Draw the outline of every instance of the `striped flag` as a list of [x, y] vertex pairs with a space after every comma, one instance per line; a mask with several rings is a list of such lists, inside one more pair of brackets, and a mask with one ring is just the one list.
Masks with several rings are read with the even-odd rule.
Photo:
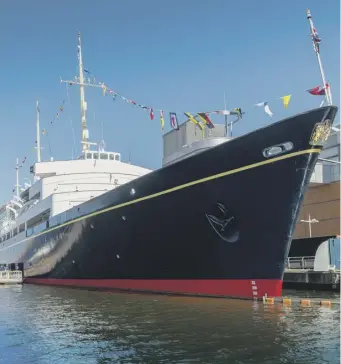
[[321, 42], [321, 38], [320, 38], [318, 33], [315, 28], [314, 26], [312, 29], [312, 39], [315, 53], [319, 53], [319, 46]]
[[205, 113], [202, 112], [197, 114], [202, 121], [206, 124], [209, 129], [215, 128], [214, 124], [212, 122], [206, 113]]
[[184, 112], [185, 115], [189, 120], [190, 121], [194, 124], [198, 126], [202, 131], [204, 128], [200, 122], [196, 119], [191, 114], [187, 112]]
[[179, 126], [176, 113], [174, 112], [170, 112], [169, 115], [170, 115], [170, 119], [171, 127], [175, 130], [179, 130]]

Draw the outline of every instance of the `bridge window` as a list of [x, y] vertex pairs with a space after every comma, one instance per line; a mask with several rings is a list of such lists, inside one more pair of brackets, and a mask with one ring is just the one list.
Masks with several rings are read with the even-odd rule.
[[103, 152], [88, 152], [84, 155], [85, 159], [96, 159], [107, 160], [111, 160], [120, 161], [120, 154]]
[[27, 237], [31, 236], [34, 232], [33, 228], [28, 228], [26, 231], [26, 237]]
[[25, 229], [25, 223], [24, 223], [20, 225], [19, 228], [19, 233], [23, 232]]

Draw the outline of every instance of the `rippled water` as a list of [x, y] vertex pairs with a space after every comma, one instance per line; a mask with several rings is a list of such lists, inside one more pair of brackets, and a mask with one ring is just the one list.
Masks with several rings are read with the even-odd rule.
[[340, 338], [340, 306], [302, 308], [295, 306], [286, 309], [278, 305], [265, 307], [260, 303], [250, 301], [202, 298], [172, 297], [151, 295], [99, 292], [65, 288], [26, 285], [13, 287], [0, 287], [0, 363], [20, 364], [33, 363], [85, 363], [239, 363], [296, 363], [340, 363]]

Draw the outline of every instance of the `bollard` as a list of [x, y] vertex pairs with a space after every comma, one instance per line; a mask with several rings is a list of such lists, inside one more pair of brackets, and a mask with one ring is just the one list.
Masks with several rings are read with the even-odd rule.
[[282, 304], [287, 306], [291, 306], [292, 302], [291, 298], [283, 298], [282, 300]]
[[300, 305], [306, 307], [310, 307], [311, 305], [311, 300], [307, 299], [304, 299], [300, 300]]
[[320, 300], [320, 305], [323, 306], [330, 307], [331, 305], [331, 301], [329, 300], [322, 300], [321, 302]]

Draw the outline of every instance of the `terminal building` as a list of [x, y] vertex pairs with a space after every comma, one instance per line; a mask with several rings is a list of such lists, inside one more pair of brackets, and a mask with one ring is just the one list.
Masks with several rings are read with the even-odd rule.
[[[332, 130], [324, 148], [320, 156], [321, 160], [317, 163], [304, 199], [303, 205], [296, 227], [295, 238], [317, 237], [322, 236], [333, 235], [340, 236], [340, 164], [327, 161], [340, 162], [340, 131]], [[340, 125], [336, 125], [336, 129], [340, 129]], [[310, 223], [307, 221], [315, 221]]]

